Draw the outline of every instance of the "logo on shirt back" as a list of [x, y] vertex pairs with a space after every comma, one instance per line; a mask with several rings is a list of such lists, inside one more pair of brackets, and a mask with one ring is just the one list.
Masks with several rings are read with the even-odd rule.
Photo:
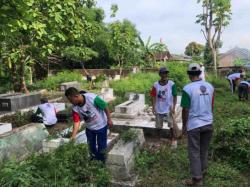
[[205, 86], [201, 85], [200, 88], [201, 94], [199, 95], [208, 95], [207, 90], [207, 88]]

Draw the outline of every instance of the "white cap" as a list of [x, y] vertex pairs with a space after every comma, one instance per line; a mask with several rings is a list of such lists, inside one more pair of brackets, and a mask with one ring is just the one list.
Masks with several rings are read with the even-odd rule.
[[191, 72], [201, 71], [201, 68], [199, 64], [195, 63], [191, 63], [188, 68], [188, 71]]

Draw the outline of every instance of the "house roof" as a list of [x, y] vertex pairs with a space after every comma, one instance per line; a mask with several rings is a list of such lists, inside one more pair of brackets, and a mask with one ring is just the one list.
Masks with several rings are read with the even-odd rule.
[[250, 61], [250, 51], [248, 49], [238, 48], [240, 47], [236, 47], [232, 49], [226, 52], [227, 53], [220, 54], [219, 59], [220, 59], [219, 62], [219, 67], [228, 67], [236, 65], [234, 63], [234, 62], [236, 59], [240, 59], [242, 62], [246, 62]]

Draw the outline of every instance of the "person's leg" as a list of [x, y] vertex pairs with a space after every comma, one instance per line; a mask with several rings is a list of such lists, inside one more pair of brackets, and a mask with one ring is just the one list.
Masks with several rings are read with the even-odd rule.
[[166, 119], [168, 123], [168, 127], [170, 128], [170, 132], [171, 144], [171, 148], [175, 149], [176, 147], [177, 149], [177, 141], [175, 137], [174, 128], [174, 121], [173, 116], [169, 113], [168, 115], [167, 113]]
[[236, 81], [234, 80], [232, 80], [233, 88], [233, 94], [235, 92], [236, 88]]
[[188, 152], [190, 164], [190, 168], [191, 174], [193, 179], [201, 179], [202, 177], [201, 159], [200, 156], [200, 130], [201, 129], [197, 128], [190, 131], [188, 131]]
[[208, 152], [209, 144], [211, 140], [213, 131], [213, 129], [212, 125], [208, 125], [200, 128], [201, 132], [200, 139], [200, 147], [201, 163], [201, 167], [203, 175], [205, 173], [208, 166]]
[[164, 117], [162, 114], [156, 114], [156, 121], [155, 125], [157, 130], [157, 136], [160, 137], [160, 132], [163, 127], [163, 123]]
[[242, 93], [243, 95], [242, 91], [243, 92], [241, 83], [238, 87], [238, 96], [240, 101], [242, 98]]
[[96, 140], [96, 133], [92, 130], [86, 128], [86, 132], [87, 140], [89, 147], [91, 159], [97, 159], [97, 155]]
[[105, 162], [106, 157], [107, 141], [107, 126], [103, 128], [99, 130], [98, 129], [97, 136], [97, 142], [98, 146], [97, 159], [103, 162]]

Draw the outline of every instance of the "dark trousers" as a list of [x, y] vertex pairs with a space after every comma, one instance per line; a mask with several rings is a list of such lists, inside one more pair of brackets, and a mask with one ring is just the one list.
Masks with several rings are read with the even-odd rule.
[[228, 79], [230, 86], [231, 92], [234, 93], [236, 89], [236, 81], [234, 80], [231, 81]]
[[98, 130], [94, 130], [86, 129], [86, 134], [89, 147], [91, 156], [92, 159], [99, 160], [103, 162], [105, 162], [105, 157], [107, 145], [107, 126], [106, 126], [103, 128]]
[[212, 137], [213, 129], [212, 125], [208, 125], [188, 131], [188, 152], [190, 164], [190, 167], [192, 178], [198, 179], [202, 178], [202, 173], [205, 172], [208, 166], [208, 149], [210, 141]]
[[244, 99], [248, 100], [248, 85], [247, 85], [243, 83], [241, 84], [239, 84], [238, 89], [238, 94], [239, 100]]

